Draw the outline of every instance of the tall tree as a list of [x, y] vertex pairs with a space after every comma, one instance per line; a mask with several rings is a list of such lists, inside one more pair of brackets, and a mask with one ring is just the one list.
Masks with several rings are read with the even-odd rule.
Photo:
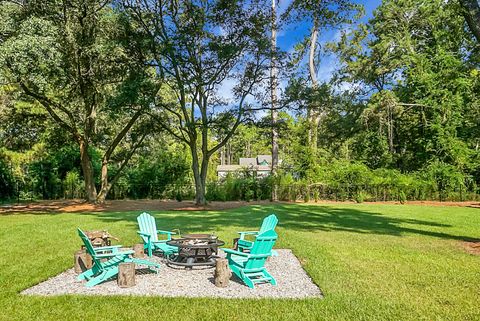
[[[439, 161], [453, 165], [463, 170], [471, 170], [474, 141], [479, 141], [471, 135], [478, 129], [478, 123], [470, 118], [478, 107], [478, 97], [475, 93], [478, 88], [478, 61], [471, 43], [471, 35], [465, 30], [460, 5], [455, 2], [436, 0], [425, 1], [419, 6], [417, 1], [409, 0], [383, 1], [367, 25], [361, 25], [346, 36], [337, 48], [343, 65], [340, 77], [365, 89], [361, 94], [368, 94], [367, 102], [359, 120], [363, 126], [364, 135], [357, 137], [356, 145], [364, 150], [370, 150], [379, 155], [384, 145], [392, 161], [389, 165], [405, 170], [416, 170], [431, 162]], [[378, 148], [363, 148], [376, 142]], [[369, 161], [374, 157], [368, 154], [364, 161]]]
[[[278, 130], [277, 126], [278, 110], [278, 81], [277, 58], [277, 7], [276, 0], [272, 0], [271, 23], [271, 60], [270, 73], [271, 107], [271, 118], [272, 134], [271, 132], [272, 155], [271, 174], [275, 177], [279, 159], [278, 148]], [[277, 200], [276, 186], [272, 187], [272, 200]]]
[[[351, 17], [356, 13], [361, 13], [363, 8], [349, 0], [293, 0], [283, 15], [283, 20], [288, 21], [300, 22], [303, 24], [307, 21], [311, 26], [311, 32], [297, 48], [299, 51], [298, 55], [301, 56], [308, 51], [308, 71], [313, 97], [319, 88], [317, 76], [319, 62], [319, 33], [327, 28], [336, 28], [350, 22]], [[318, 146], [318, 127], [324, 112], [324, 106], [312, 97], [310, 103], [306, 106], [308, 130], [307, 143], [315, 154]]]
[[[110, 189], [134, 151], [143, 140], [144, 134], [130, 136], [130, 133], [143, 114], [143, 108], [135, 91], [142, 83], [142, 75], [135, 67], [136, 62], [129, 54], [121, 42], [128, 43], [120, 17], [110, 6], [110, 1], [100, 0], [47, 1], [34, 0], [3, 2], [0, 6], [0, 10], [2, 17], [0, 27], [0, 61], [2, 75], [6, 80], [39, 106], [43, 107], [58, 127], [69, 133], [79, 148], [87, 200], [91, 202], [103, 202]], [[108, 175], [108, 166], [118, 146], [125, 143], [126, 136], [130, 137], [129, 152], [125, 154], [114, 177], [109, 182]], [[91, 154], [91, 150], [95, 147], [103, 149], [101, 176], [101, 190], [97, 193]]]
[[[248, 97], [262, 93], [261, 88], [266, 78], [269, 44], [266, 34], [270, 19], [263, 0], [226, 1], [222, 0], [200, 1], [176, 1], [172, 0], [144, 1], [125, 0], [123, 4], [126, 11], [135, 23], [135, 29], [142, 37], [146, 45], [144, 49], [145, 64], [152, 66], [152, 80], [158, 84], [158, 94], [154, 96], [152, 116], [162, 128], [189, 147], [192, 158], [192, 168], [196, 192], [195, 200], [198, 205], [206, 204], [205, 191], [210, 158], [230, 139], [247, 115], [259, 107], [253, 107]], [[227, 82], [234, 85], [233, 98], [226, 98], [221, 86]], [[212, 132], [222, 139], [212, 141]], [[166, 100], [166, 92], [171, 93], [170, 98]]]

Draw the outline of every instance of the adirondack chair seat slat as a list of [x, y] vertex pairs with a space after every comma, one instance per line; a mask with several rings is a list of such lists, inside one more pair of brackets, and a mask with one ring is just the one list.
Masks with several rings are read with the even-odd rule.
[[[78, 228], [77, 231], [85, 246], [87, 253], [92, 257], [93, 263], [92, 268], [85, 271], [76, 278], [79, 280], [87, 280], [86, 286], [91, 287], [115, 277], [118, 273], [118, 267], [120, 263], [129, 262], [146, 265], [157, 274], [159, 272], [153, 268], [159, 269], [160, 265], [156, 263], [129, 257], [135, 252], [133, 251], [119, 251], [120, 246], [98, 248], [94, 248], [91, 242], [82, 230]], [[102, 258], [106, 258], [109, 260], [102, 262]]]
[[273, 278], [269, 277], [263, 277], [259, 278], [253, 278], [252, 281], [256, 283], [261, 283], [268, 282]]

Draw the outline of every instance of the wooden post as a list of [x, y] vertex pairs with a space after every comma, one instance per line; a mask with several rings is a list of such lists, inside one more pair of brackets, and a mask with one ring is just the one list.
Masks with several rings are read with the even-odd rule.
[[85, 252], [85, 250], [79, 250], [74, 253], [74, 269], [75, 273], [79, 274], [87, 270], [88, 269], [87, 264], [87, 255]]
[[135, 250], [134, 257], [137, 258], [144, 258], [145, 256], [144, 249], [144, 245], [142, 244], [135, 244], [133, 247], [134, 252]]
[[220, 287], [227, 287], [229, 283], [229, 280], [232, 274], [232, 273], [228, 265], [228, 260], [224, 258], [218, 258], [216, 261], [216, 267], [214, 275], [215, 279], [215, 286]]
[[123, 263], [119, 264], [119, 269], [118, 274], [117, 283], [119, 287], [124, 288], [135, 286], [135, 263], [131, 262], [129, 263]]

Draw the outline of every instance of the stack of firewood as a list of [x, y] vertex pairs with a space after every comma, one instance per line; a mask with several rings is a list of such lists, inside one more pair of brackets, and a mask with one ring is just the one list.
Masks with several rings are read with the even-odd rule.
[[92, 243], [93, 246], [97, 247], [106, 246], [110, 246], [111, 244], [111, 239], [114, 239], [118, 241], [119, 239], [113, 236], [105, 230], [99, 231], [101, 230], [96, 230], [98, 231], [85, 231], [86, 236], [89, 238]]

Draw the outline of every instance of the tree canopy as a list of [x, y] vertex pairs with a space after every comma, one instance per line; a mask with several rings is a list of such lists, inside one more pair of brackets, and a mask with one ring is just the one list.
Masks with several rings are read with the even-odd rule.
[[[479, 2], [474, 0], [443, 1], [383, 0], [368, 20], [360, 18], [364, 8], [352, 1], [293, 1], [276, 17], [269, 0], [227, 0], [158, 0], [154, 1], [102, 0], [43, 1], [1, 1], [0, 13], [0, 199], [82, 197], [91, 202], [104, 202], [107, 197], [195, 198], [197, 205], [211, 200], [270, 198], [273, 187], [281, 199], [320, 197], [364, 199], [463, 199], [477, 195], [480, 181], [480, 81]], [[273, 129], [280, 161], [272, 177], [260, 178], [247, 171], [232, 174], [222, 179], [217, 176], [216, 166], [238, 164], [240, 158], [271, 154]], [[323, 77], [325, 63], [331, 63], [332, 77]], [[278, 71], [278, 81], [271, 81], [275, 67]], [[271, 36], [273, 27], [277, 34], [276, 43]]]

